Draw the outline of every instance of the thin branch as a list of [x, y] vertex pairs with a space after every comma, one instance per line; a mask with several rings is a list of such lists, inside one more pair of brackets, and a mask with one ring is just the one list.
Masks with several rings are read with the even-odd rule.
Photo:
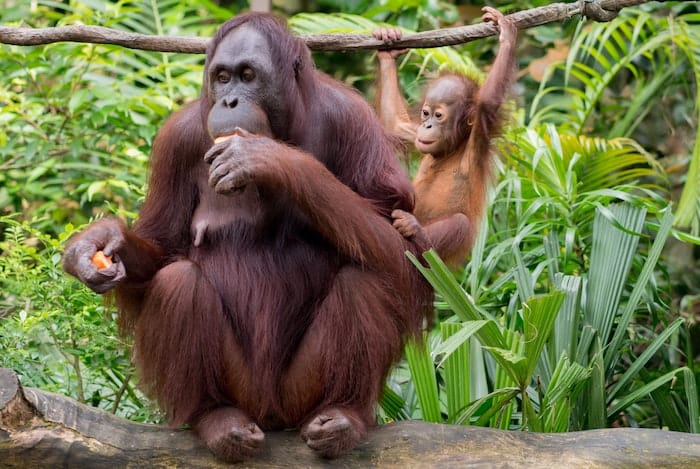
[[121, 400], [129, 385], [129, 382], [132, 377], [132, 371], [128, 371], [124, 376], [120, 387], [116, 393], [114, 401], [110, 412], [115, 415], [119, 407]]
[[[58, 42], [78, 42], [119, 45], [128, 48], [164, 52], [192, 53], [197, 54], [205, 52], [209, 39], [204, 37], [162, 36], [153, 36], [127, 32], [96, 26], [75, 25], [51, 28], [33, 28], [0, 26], [0, 43], [25, 46], [46, 44]], [[323, 34], [301, 36], [310, 49], [318, 51], [344, 51], [395, 48], [428, 48], [461, 44], [497, 34], [497, 28], [491, 23], [481, 23], [465, 26], [432, 30], [407, 35], [389, 46], [367, 34]], [[506, 15], [515, 22], [520, 30], [552, 22], [565, 20], [578, 15], [586, 16], [595, 20], [607, 21], [613, 18], [620, 9], [650, 2], [650, 0], [582, 0], [572, 3], [556, 3]]]

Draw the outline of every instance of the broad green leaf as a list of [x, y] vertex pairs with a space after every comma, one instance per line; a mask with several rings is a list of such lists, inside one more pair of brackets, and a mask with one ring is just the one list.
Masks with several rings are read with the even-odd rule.
[[683, 374], [686, 393], [686, 398], [688, 402], [689, 425], [691, 433], [700, 433], [700, 405], [699, 401], [700, 399], [698, 392], [695, 375], [691, 369], [687, 367], [681, 368]]
[[653, 274], [655, 268], [671, 229], [673, 220], [673, 215], [670, 209], [666, 209], [664, 216], [651, 249], [647, 257], [644, 267], [639, 275], [625, 307], [619, 317], [615, 332], [605, 353], [605, 360], [608, 375], [612, 374], [612, 369], [614, 365], [618, 360], [621, 345], [634, 313], [641, 299], [645, 289]]
[[591, 376], [586, 389], [586, 407], [588, 419], [586, 429], [604, 428], [607, 426], [606, 415], [605, 386], [606, 386], [604, 361], [600, 337], [596, 335], [591, 352], [591, 366], [590, 368]]
[[[646, 211], [642, 208], [636, 207], [626, 204], [617, 204], [605, 210], [600, 208], [596, 212], [594, 221], [590, 265], [588, 275], [586, 301], [584, 306], [585, 321], [597, 330], [602, 343], [607, 343], [610, 337], [621, 297], [627, 283], [625, 283], [638, 242], [638, 236], [623, 231], [609, 221], [610, 216], [624, 229], [634, 232], [640, 232], [643, 226]], [[610, 212], [606, 217], [605, 212]]]
[[469, 338], [481, 329], [488, 321], [483, 320], [479, 321], [470, 321], [462, 323], [440, 323], [443, 341], [432, 352], [435, 357], [442, 357], [437, 366], [441, 366], [457, 349], [468, 343]]
[[484, 346], [483, 348], [491, 353], [496, 360], [503, 369], [513, 380], [522, 387], [527, 380], [527, 366], [526, 357], [521, 354], [506, 349]]
[[513, 255], [515, 259], [515, 278], [516, 284], [520, 298], [523, 300], [534, 296], [533, 282], [530, 273], [523, 263], [522, 257], [516, 244], [513, 248]]
[[551, 293], [534, 297], [527, 300], [523, 305], [524, 339], [524, 352], [527, 362], [526, 376], [529, 380], [543, 352], [546, 343], [550, 336], [555, 321], [565, 297], [564, 292], [556, 291]]
[[555, 321], [554, 330], [552, 337], [553, 347], [549, 350], [553, 354], [552, 361], [556, 363], [556, 357], [561, 357], [565, 355], [573, 357], [577, 356], [577, 337], [579, 337], [578, 324], [579, 326], [579, 313], [581, 305], [581, 294], [582, 282], [580, 277], [567, 275], [557, 277], [556, 282], [557, 288], [564, 292], [566, 296]]
[[[475, 329], [473, 323], [462, 324], [442, 322], [440, 325], [443, 342], [441, 348], [453, 339], [458, 339], [445, 348], [450, 350], [444, 360], [445, 380], [445, 388], [447, 400], [447, 412], [449, 421], [454, 422], [458, 412], [470, 402], [470, 384], [469, 380], [470, 370], [469, 366], [470, 362], [469, 351], [470, 347], [469, 338], [480, 326]], [[472, 325], [471, 331], [466, 330]], [[465, 330], [472, 333], [466, 334]]]
[[[487, 319], [492, 319], [477, 308], [473, 301], [459, 285], [452, 274], [434, 251], [430, 250], [423, 255], [430, 268], [424, 267], [415, 257], [408, 253], [408, 257], [429, 282], [438, 294], [442, 296], [456, 314], [464, 321], [471, 321]], [[495, 322], [490, 320], [482, 326], [476, 334], [484, 345], [493, 346], [502, 348], [504, 344], [503, 338]]]
[[405, 409], [406, 408], [406, 404], [403, 398], [392, 389], [385, 385], [380, 402], [380, 405], [387, 417], [393, 420], [404, 420], [409, 419]]
[[412, 340], [407, 343], [404, 349], [405, 353], [421, 407], [421, 413], [423, 421], [438, 423], [442, 422], [438, 392], [434, 366], [429, 353], [427, 340], [425, 339], [419, 343]]
[[586, 368], [575, 362], [571, 363], [566, 355], [562, 355], [557, 363], [557, 366], [544, 396], [542, 407], [545, 408], [549, 406], [556, 405], [558, 401], [565, 399], [570, 399], [575, 398], [582, 389], [585, 382], [591, 375], [591, 370]]

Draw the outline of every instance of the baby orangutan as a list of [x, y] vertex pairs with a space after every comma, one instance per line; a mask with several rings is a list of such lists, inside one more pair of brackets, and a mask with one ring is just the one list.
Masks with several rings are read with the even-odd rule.
[[[377, 94], [378, 113], [383, 125], [402, 141], [413, 142], [416, 148], [423, 156], [417, 173], [413, 181], [416, 192], [414, 215], [397, 209], [392, 214], [394, 226], [406, 237], [417, 237], [416, 241], [432, 245], [445, 262], [453, 268], [463, 265], [476, 236], [476, 231], [484, 209], [487, 185], [491, 175], [491, 142], [499, 132], [502, 119], [500, 111], [507, 91], [514, 81], [517, 26], [496, 9], [484, 7], [483, 21], [495, 23], [499, 30], [499, 50], [487, 78], [481, 87], [471, 79], [459, 74], [445, 74], [430, 82], [425, 92], [419, 125], [412, 121], [399, 88], [395, 58], [405, 51], [378, 51], [379, 79]], [[401, 38], [401, 30], [384, 28], [374, 31], [375, 37], [389, 44]]]

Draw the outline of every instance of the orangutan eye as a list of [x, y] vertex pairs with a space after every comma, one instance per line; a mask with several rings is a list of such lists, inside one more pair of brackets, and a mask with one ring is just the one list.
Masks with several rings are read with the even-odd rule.
[[216, 78], [217, 82], [225, 84], [226, 83], [230, 82], [231, 78], [231, 74], [227, 71], [226, 70], [222, 70], [217, 73]]
[[429, 117], [429, 111], [424, 109], [423, 111], [422, 109], [422, 117], [425, 118]]
[[439, 112], [435, 112], [434, 116], [438, 119], [442, 118], [443, 114], [442, 113], [438, 111]]
[[250, 68], [246, 66], [241, 72], [240, 76], [242, 81], [245, 82], [250, 82], [254, 80], [256, 76], [254, 71]]

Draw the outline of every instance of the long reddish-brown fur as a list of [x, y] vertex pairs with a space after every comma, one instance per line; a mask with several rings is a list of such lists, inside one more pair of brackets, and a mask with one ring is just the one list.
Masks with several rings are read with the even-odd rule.
[[[379, 77], [377, 88], [377, 106], [382, 123], [398, 138], [406, 142], [419, 142], [421, 138], [430, 140], [434, 154], [424, 153], [414, 180], [417, 201], [413, 214], [396, 213], [394, 225], [408, 237], [425, 237], [447, 264], [453, 267], [463, 266], [476, 237], [478, 228], [486, 206], [486, 192], [492, 178], [493, 141], [499, 134], [503, 120], [502, 106], [507, 92], [515, 78], [517, 27], [512, 21], [493, 8], [485, 6], [483, 20], [495, 23], [499, 30], [499, 50], [489, 73], [482, 87], [462, 74], [446, 73], [429, 83], [420, 107], [441, 106], [439, 112], [450, 115], [443, 127], [436, 121], [413, 122], [399, 87], [396, 56], [402, 52], [378, 51]], [[375, 33], [375, 37], [391, 41], [402, 35], [398, 30], [378, 29]], [[436, 143], [443, 143], [442, 147], [437, 147]], [[434, 96], [428, 101], [429, 93]]]
[[[246, 22], [267, 37], [276, 67], [287, 79], [288, 88], [282, 91], [290, 107], [292, 127], [276, 138], [285, 143], [284, 152], [305, 162], [310, 154], [321, 163], [269, 168], [277, 189], [261, 188], [261, 205], [249, 208], [253, 216], [236, 219], [224, 229], [212, 234], [210, 243], [194, 248], [190, 226], [194, 211], [204, 195], [198, 181], [205, 168], [202, 158], [212, 144], [203, 124], [208, 108], [206, 77], [201, 98], [174, 114], [159, 132], [152, 151], [149, 190], [138, 219], [119, 254], [126, 264], [128, 278], [116, 288], [122, 332], [134, 335], [136, 363], [144, 385], [159, 401], [174, 424], [193, 423], [214, 408], [231, 405], [243, 410], [263, 429], [298, 427], [327, 405], [353, 409], [366, 427], [374, 422], [373, 410], [390, 366], [399, 357], [405, 337], [418, 334], [431, 306], [430, 288], [405, 258], [404, 251], [418, 252], [420, 248], [397, 234], [388, 220], [393, 209], [413, 210], [414, 198], [413, 186], [400, 167], [391, 141], [359, 94], [317, 71], [302, 40], [290, 36], [283, 25], [269, 16], [252, 14], [234, 18], [222, 26], [208, 49], [207, 64], [225, 34]], [[341, 183], [360, 197], [352, 198], [337, 189]], [[326, 168], [335, 178], [324, 177]]]

